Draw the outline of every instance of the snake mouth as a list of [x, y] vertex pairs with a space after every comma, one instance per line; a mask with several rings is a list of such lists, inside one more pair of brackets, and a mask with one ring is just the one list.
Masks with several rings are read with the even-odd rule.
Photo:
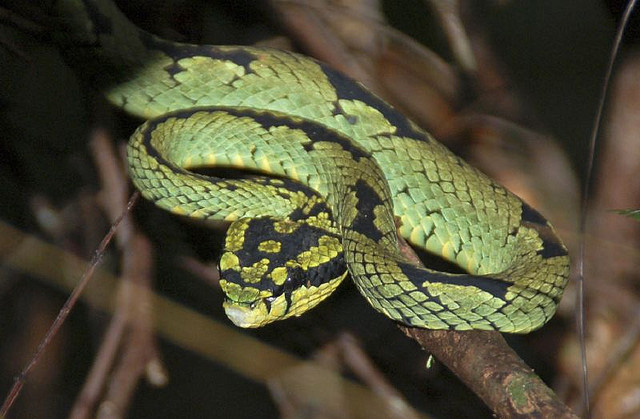
[[255, 302], [250, 304], [237, 302], [226, 298], [223, 303], [223, 307], [226, 315], [236, 326], [244, 328], [256, 328], [270, 322], [267, 318], [267, 312], [265, 304], [260, 301]]

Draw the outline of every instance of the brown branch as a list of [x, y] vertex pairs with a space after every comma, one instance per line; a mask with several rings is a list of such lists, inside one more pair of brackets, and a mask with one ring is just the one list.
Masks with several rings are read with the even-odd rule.
[[445, 365], [485, 402], [498, 417], [533, 417], [578, 418], [533, 371], [518, 356], [508, 345], [499, 332], [473, 331], [458, 332], [418, 329], [401, 326], [400, 328], [405, 334], [418, 342], [422, 348], [432, 354]]

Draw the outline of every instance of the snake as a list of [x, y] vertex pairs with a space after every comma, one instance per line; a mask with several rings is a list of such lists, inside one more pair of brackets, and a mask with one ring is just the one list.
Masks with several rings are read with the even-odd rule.
[[[66, 26], [61, 48], [65, 56], [112, 104], [145, 121], [130, 138], [127, 148], [130, 177], [143, 196], [161, 208], [192, 219], [230, 221], [219, 265], [225, 313], [239, 327], [256, 327], [303, 314], [327, 298], [348, 275], [372, 308], [399, 323], [418, 328], [458, 330], [494, 330], [510, 333], [527, 333], [543, 326], [554, 314], [569, 278], [569, 253], [550, 223], [537, 211], [445, 147], [415, 123], [360, 84], [323, 63], [298, 53], [261, 47], [187, 44], [166, 40], [138, 28], [109, 0], [58, 0], [54, 12]], [[414, 247], [435, 254], [461, 268], [458, 274], [418, 266], [406, 259], [399, 244], [398, 235]], [[216, 175], [230, 170], [230, 177]]]

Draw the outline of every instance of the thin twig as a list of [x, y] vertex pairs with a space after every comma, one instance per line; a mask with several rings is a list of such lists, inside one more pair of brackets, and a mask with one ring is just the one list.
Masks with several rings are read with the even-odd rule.
[[44, 351], [51, 341], [56, 335], [59, 329], [66, 319], [90, 280], [96, 268], [100, 263], [107, 247], [113, 238], [118, 227], [123, 219], [130, 211], [139, 197], [139, 193], [135, 192], [131, 197], [125, 209], [115, 221], [95, 252], [87, 268], [76, 287], [70, 295], [42, 341], [38, 346], [34, 355], [30, 361], [15, 379], [14, 384], [5, 399], [0, 411], [0, 416], [6, 416], [9, 410], [20, 393], [25, 383], [30, 372], [39, 361]]

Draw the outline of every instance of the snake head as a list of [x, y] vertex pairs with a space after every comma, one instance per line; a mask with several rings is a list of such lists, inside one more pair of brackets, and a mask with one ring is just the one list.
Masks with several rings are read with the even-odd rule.
[[220, 260], [221, 286], [225, 295], [224, 310], [231, 321], [239, 327], [259, 327], [274, 321], [300, 315], [317, 305], [335, 289], [346, 275], [346, 268], [342, 255], [341, 241], [334, 232], [314, 225], [307, 219], [301, 221], [281, 220], [269, 217], [251, 219], [241, 219], [233, 223], [228, 230], [224, 251]]

